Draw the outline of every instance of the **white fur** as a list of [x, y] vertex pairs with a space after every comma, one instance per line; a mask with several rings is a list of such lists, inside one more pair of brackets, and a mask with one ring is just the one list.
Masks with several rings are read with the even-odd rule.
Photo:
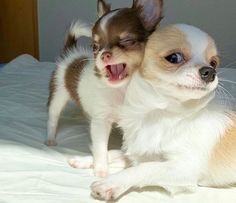
[[[48, 133], [48, 139], [45, 144], [52, 145], [56, 145], [56, 131], [60, 114], [67, 102], [71, 99], [69, 92], [66, 88], [65, 83], [65, 74], [68, 67], [73, 61], [81, 57], [88, 57], [88, 62], [81, 73], [77, 86], [77, 90], [79, 97], [80, 103], [90, 120], [90, 133], [92, 141], [91, 149], [94, 157], [94, 171], [96, 176], [105, 176], [108, 172], [108, 141], [111, 129], [113, 123], [118, 122], [119, 107], [123, 102], [127, 84], [129, 80], [128, 77], [114, 84], [109, 81], [105, 74], [105, 64], [98, 64], [98, 61], [101, 61], [100, 56], [95, 58], [92, 53], [86, 53], [81, 49], [78, 50], [74, 49], [66, 51], [65, 56], [58, 62], [58, 66], [55, 77], [56, 78], [55, 83], [56, 88], [49, 108]], [[72, 25], [69, 31], [69, 35], [75, 36], [75, 40], [82, 36], [90, 36], [91, 32], [88, 26], [87, 26], [79, 21]], [[104, 29], [104, 33], [108, 32], [105, 27], [109, 25], [109, 20], [117, 14], [119, 10], [112, 11], [106, 15], [101, 19], [101, 25]], [[71, 161], [72, 165], [84, 167], [88, 166], [87, 164], [77, 163], [82, 159], [75, 159]], [[129, 59], [125, 62], [129, 68], [133, 66], [134, 60]], [[95, 67], [101, 71], [102, 77], [98, 78], [95, 74]], [[119, 63], [121, 57], [117, 57], [111, 61], [115, 64]], [[98, 37], [95, 33], [94, 38]]]
[[[176, 27], [185, 33], [187, 37], [187, 40], [191, 42], [192, 47], [194, 47], [195, 52], [198, 53], [204, 53], [205, 49], [206, 50], [208, 43], [208, 39], [209, 37], [207, 33], [203, 32], [198, 28], [184, 24], [178, 24], [174, 26]], [[206, 62], [206, 58], [205, 58], [204, 54], [196, 54], [195, 56], [194, 54], [194, 59], [192, 59], [195, 64]]]
[[[195, 87], [204, 87], [204, 83], [203, 85], [199, 73], [199, 69], [204, 66], [209, 66], [209, 64], [206, 60], [205, 54], [204, 54], [208, 44], [209, 35], [202, 31], [198, 28], [188, 25], [182, 24], [178, 24], [174, 26], [181, 31], [186, 35], [186, 39], [191, 45], [191, 50], [193, 53], [191, 56], [191, 60], [189, 61], [180, 68], [173, 73], [167, 74], [160, 72], [156, 71], [157, 76], [160, 80], [167, 81], [164, 83], [160, 83], [158, 84], [161, 89], [164, 89], [165, 93], [171, 96], [172, 92], [175, 92], [175, 94], [178, 94], [177, 98], [182, 101], [189, 100], [189, 98], [196, 99], [202, 98], [207, 91], [175, 91], [176, 85], [186, 86], [194, 88]], [[214, 90], [218, 82], [217, 76], [215, 81], [207, 86], [208, 91]], [[145, 65], [153, 65], [149, 61]], [[170, 91], [165, 91], [165, 89], [170, 89]]]
[[[53, 98], [49, 107], [48, 136], [47, 144], [52, 145], [56, 144], [55, 138], [58, 121], [61, 112], [68, 101], [71, 100], [69, 93], [65, 86], [65, 72], [68, 67], [74, 60], [84, 56], [89, 57], [89, 62], [84, 68], [80, 76], [77, 86], [78, 87], [77, 91], [80, 99], [80, 103], [84, 110], [88, 115], [91, 121], [90, 131], [92, 142], [91, 150], [92, 150], [94, 157], [94, 161], [95, 175], [99, 176], [103, 176], [107, 175], [108, 169], [107, 162], [108, 164], [107, 150], [107, 146], [112, 123], [118, 122], [119, 108], [123, 101], [126, 88], [124, 85], [119, 88], [115, 88], [108, 86], [106, 82], [95, 76], [94, 70], [95, 64], [92, 58], [92, 54], [82, 49], [78, 50], [74, 49], [69, 51], [65, 57], [57, 63], [56, 80], [56, 89]], [[83, 163], [81, 167], [87, 167]], [[79, 165], [78, 163], [71, 165]]]
[[[127, 167], [129, 163], [128, 161], [121, 150], [111, 150], [109, 151], [108, 152], [108, 163], [112, 165], [112, 167], [116, 167], [123, 168]], [[72, 167], [76, 168], [85, 169], [92, 168], [94, 163], [93, 156], [77, 156], [68, 160], [68, 162]]]
[[119, 9], [117, 10], [111, 11], [110, 13], [101, 18], [100, 26], [103, 32], [106, 33], [107, 33], [107, 28], [110, 21], [115, 15], [118, 15], [116, 14], [120, 11]]
[[[221, 136], [224, 135], [226, 129], [233, 123], [227, 112], [227, 108], [220, 106], [214, 98], [214, 90], [217, 85], [217, 80], [211, 84], [204, 94], [197, 91], [201, 96], [197, 97], [193, 94], [188, 95], [187, 92], [182, 95], [173, 89], [166, 87], [162, 80], [151, 82], [142, 78], [138, 71], [133, 76], [128, 87], [124, 103], [122, 109], [120, 125], [124, 131], [124, 138], [123, 149], [128, 157], [133, 162], [133, 166], [117, 174], [112, 175], [105, 179], [92, 184], [92, 195], [106, 200], [115, 199], [132, 187], [159, 186], [163, 187], [174, 194], [179, 192], [188, 190], [192, 191], [199, 185], [209, 186], [214, 184], [218, 180], [213, 180], [208, 171], [208, 162], [213, 148]], [[207, 46], [207, 35], [197, 28], [185, 25], [177, 25], [176, 27], [182, 30], [186, 35], [188, 40], [192, 46], [192, 54], [198, 58], [191, 59], [190, 63], [194, 64], [198, 63], [205, 64], [204, 52]], [[171, 78], [164, 78], [168, 81], [169, 79], [175, 80]], [[184, 72], [181, 77], [185, 77]], [[151, 61], [149, 58], [145, 60]], [[188, 98], [187, 100], [182, 98]]]
[[[81, 105], [90, 118], [91, 122], [91, 127], [90, 125], [91, 133], [92, 143], [91, 149], [94, 156], [93, 165], [89, 162], [90, 158], [83, 158], [83, 159], [76, 157], [70, 160], [70, 164], [75, 167], [86, 168], [93, 166], [96, 176], [107, 176], [108, 168], [107, 146], [112, 123], [118, 121], [119, 106], [123, 103], [123, 98], [126, 87], [124, 82], [114, 89], [112, 86], [107, 84], [107, 80], [97, 78], [94, 74], [95, 61], [93, 54], [81, 48], [77, 50], [75, 48], [71, 50], [66, 50], [65, 54], [57, 63], [57, 69], [55, 73], [55, 89], [49, 108], [48, 131], [46, 144], [51, 146], [56, 144], [56, 131], [60, 115], [64, 107], [71, 98], [65, 84], [65, 74], [68, 67], [73, 61], [81, 57], [88, 57], [88, 61], [89, 61], [80, 76], [77, 86]], [[68, 33], [77, 39], [83, 36], [91, 37], [91, 28], [79, 20], [71, 25]], [[109, 19], [115, 15], [118, 11], [114, 11], [104, 17], [102, 21], [104, 26], [108, 23]]]
[[57, 63], [57, 69], [55, 73], [55, 92], [51, 101], [51, 103], [48, 110], [49, 112], [48, 125], [47, 129], [48, 129], [47, 135], [47, 139], [46, 144], [50, 146], [58, 144], [56, 142], [56, 131], [60, 115], [64, 107], [71, 98], [65, 86], [65, 73], [68, 66], [70, 64], [76, 59], [82, 56], [89, 56], [93, 55], [81, 47], [79, 50], [75, 49], [68, 51], [68, 53], [62, 58], [64, 59], [59, 59]]
[[[101, 63], [101, 55], [98, 55], [94, 49], [95, 58], [89, 55], [89, 63], [84, 67], [79, 79], [77, 86], [77, 90], [83, 110], [87, 113], [91, 121], [90, 126], [90, 132], [92, 140], [92, 145], [91, 149], [93, 153], [94, 159], [94, 165], [95, 175], [104, 176], [108, 173], [108, 159], [109, 153], [107, 153], [108, 147], [108, 140], [112, 124], [119, 121], [120, 107], [123, 103], [126, 90], [130, 77], [136, 67], [141, 62], [143, 55], [143, 43], [138, 51], [130, 49], [131, 52], [129, 56], [127, 49], [122, 55], [120, 49], [114, 50], [119, 45], [112, 42], [109, 42], [112, 47], [113, 52], [117, 52], [113, 56], [109, 63]], [[58, 120], [60, 113], [70, 97], [64, 83], [65, 70], [72, 61], [85, 55], [70, 49], [67, 54], [59, 64], [56, 73], [56, 90], [50, 105], [49, 108], [48, 135], [48, 144], [55, 144], [55, 134]], [[104, 35], [108, 34], [108, 27], [112, 18], [117, 15], [120, 9], [109, 12], [105, 14], [104, 2], [98, 0], [98, 16], [105, 15], [97, 21], [99, 23]], [[106, 67], [108, 65], [121, 63], [125, 63], [128, 68], [126, 77], [121, 80], [114, 82], [109, 80], [109, 76]], [[151, 7], [147, 0], [142, 5], [143, 14], [140, 18], [140, 23], [145, 20], [147, 22], [152, 21], [152, 30], [159, 21], [160, 13], [154, 12], [150, 18], [146, 19], [148, 10], [144, 7]], [[70, 33], [74, 34], [76, 38], [82, 35], [90, 35], [86, 27], [79, 23], [71, 26]], [[94, 69], [95, 67], [101, 72], [101, 78], [96, 77]], [[70, 162], [76, 166], [81, 164], [75, 163], [77, 159], [80, 163], [80, 159], [76, 158]], [[99, 33], [94, 33], [94, 37], [93, 41], [99, 38]], [[133, 9], [134, 12], [140, 12], [135, 7], [137, 2], [134, 2]], [[153, 10], [162, 10], [161, 5], [157, 8], [156, 6]], [[106, 45], [102, 45], [102, 50], [103, 52]], [[84, 161], [88, 164], [90, 159]], [[57, 104], [57, 100], [62, 99]], [[101, 54], [101, 50], [99, 49], [99, 54]], [[126, 31], [125, 29], [121, 34]]]
[[78, 20], [79, 21], [77, 21], [73, 23], [72, 24], [69, 30], [69, 33], [77, 38], [77, 39], [83, 36], [90, 37], [92, 36], [91, 27], [90, 27], [86, 24]]
[[111, 129], [112, 123], [118, 122], [119, 108], [123, 102], [126, 85], [119, 88], [115, 88], [108, 86], [105, 82], [98, 78], [94, 74], [94, 64], [89, 67], [85, 67], [83, 74], [81, 75], [81, 79], [78, 88], [78, 93], [79, 91], [81, 105], [82, 105], [84, 110], [89, 116], [91, 120], [90, 127], [90, 133], [92, 141], [92, 145], [91, 149], [94, 155], [94, 159], [95, 175], [99, 176], [103, 176], [107, 175], [108, 168], [107, 167], [108, 159], [106, 155], [107, 153], [107, 147], [109, 136]]

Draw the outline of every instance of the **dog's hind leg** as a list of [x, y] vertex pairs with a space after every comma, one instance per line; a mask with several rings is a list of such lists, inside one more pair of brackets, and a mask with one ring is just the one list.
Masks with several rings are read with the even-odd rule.
[[67, 91], [62, 87], [63, 88], [54, 89], [56, 90], [52, 93], [49, 94], [53, 94], [52, 95], [49, 102], [48, 110], [48, 114], [47, 133], [47, 139], [45, 143], [45, 144], [49, 146], [53, 146], [57, 145], [56, 140], [56, 132], [59, 118], [61, 113], [64, 108], [64, 107], [70, 99], [70, 97]]

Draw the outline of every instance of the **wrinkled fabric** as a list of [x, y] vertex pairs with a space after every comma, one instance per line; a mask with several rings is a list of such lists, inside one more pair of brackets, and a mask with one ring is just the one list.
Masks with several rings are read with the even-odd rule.
[[[9, 203], [85, 203], [101, 202], [93, 199], [90, 195], [90, 184], [94, 181], [98, 179], [93, 176], [92, 170], [82, 170], [71, 168], [67, 163], [67, 158], [76, 155], [86, 155], [90, 154], [89, 147], [90, 139], [87, 119], [83, 117], [80, 108], [72, 103], [68, 105], [61, 116], [59, 124], [57, 140], [59, 146], [53, 147], [48, 147], [44, 145], [46, 137], [47, 110], [48, 84], [51, 72], [55, 69], [56, 65], [54, 63], [40, 62], [28, 55], [22, 55], [11, 62], [0, 70], [0, 202]], [[192, 194], [183, 194], [171, 197], [162, 190], [156, 187], [133, 191], [119, 200], [118, 203], [129, 203], [133, 202], [138, 203], [152, 203], [156, 202], [161, 203], [212, 203], [219, 202], [236, 203], [236, 188], [223, 189], [207, 188], [198, 188], [197, 192]], [[230, 80], [234, 80], [236, 75], [236, 70], [232, 69], [222, 70], [221, 76]], [[234, 100], [233, 97], [236, 97], [236, 84], [226, 82], [224, 87], [233, 94], [228, 96], [230, 100]], [[112, 142], [113, 147], [119, 142], [119, 138], [114, 136]], [[117, 168], [112, 168], [111, 172], [117, 171]], [[221, 97], [226, 94], [220, 93]]]

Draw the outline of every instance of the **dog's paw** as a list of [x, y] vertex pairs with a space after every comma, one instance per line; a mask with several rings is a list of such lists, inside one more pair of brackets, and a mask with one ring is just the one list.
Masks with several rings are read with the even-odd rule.
[[56, 140], [54, 139], [48, 139], [50, 140], [46, 140], [45, 143], [47, 146], [56, 146], [57, 144]]
[[73, 167], [73, 168], [84, 169], [89, 169], [93, 167], [93, 157], [91, 156], [84, 156], [86, 157], [79, 156], [75, 156], [77, 157], [70, 158], [68, 161], [69, 165]]
[[102, 167], [102, 165], [96, 165], [94, 168], [94, 175], [97, 177], [106, 177], [108, 174], [108, 167], [105, 163]]
[[108, 171], [106, 170], [95, 170], [94, 168], [94, 175], [97, 177], [106, 177], [108, 175]]
[[[114, 200], [116, 199], [128, 189], [122, 182], [122, 179], [118, 180], [115, 175], [114, 175], [102, 180], [94, 182], [91, 186], [91, 193], [93, 197], [99, 199], [108, 201], [110, 200]], [[114, 177], [116, 178], [113, 178]]]

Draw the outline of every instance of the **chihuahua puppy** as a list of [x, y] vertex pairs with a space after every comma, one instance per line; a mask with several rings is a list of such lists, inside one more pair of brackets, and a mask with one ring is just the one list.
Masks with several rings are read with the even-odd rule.
[[123, 149], [128, 157], [132, 161], [133, 166], [92, 184], [92, 195], [107, 200], [115, 199], [132, 187], [159, 186], [164, 188], [173, 193], [189, 190], [193, 190], [198, 186], [228, 186], [236, 182], [236, 126], [235, 113], [221, 104], [215, 95], [218, 82], [216, 70], [220, 63], [215, 42], [209, 35], [197, 28], [187, 25], [177, 24], [158, 30], [152, 34], [147, 43], [144, 59], [141, 67], [134, 75], [128, 87], [120, 120], [120, 125], [124, 131], [124, 138]]
[[68, 161], [73, 167], [80, 168], [89, 168], [93, 166], [96, 176], [105, 176], [108, 171], [108, 157], [114, 157], [108, 155], [108, 140], [112, 124], [118, 122], [119, 118], [119, 106], [122, 104], [127, 85], [133, 73], [140, 65], [143, 57], [145, 44], [149, 35], [155, 30], [162, 17], [162, 0], [134, 0], [132, 8], [126, 8], [111, 10], [109, 5], [103, 0], [98, 0], [97, 5], [99, 18], [92, 29], [92, 39], [94, 59], [87, 53], [72, 48], [79, 36], [88, 34], [84, 26], [76, 24], [70, 29], [65, 46], [66, 54], [57, 65], [58, 67], [51, 80], [51, 85], [49, 101], [48, 138], [47, 145], [55, 144], [55, 133], [60, 113], [67, 102], [71, 99], [81, 105], [91, 121], [90, 124], [90, 131], [92, 143], [91, 150], [93, 154], [93, 162], [90, 157], [86, 157], [82, 160], [81, 157], [74, 157]]

